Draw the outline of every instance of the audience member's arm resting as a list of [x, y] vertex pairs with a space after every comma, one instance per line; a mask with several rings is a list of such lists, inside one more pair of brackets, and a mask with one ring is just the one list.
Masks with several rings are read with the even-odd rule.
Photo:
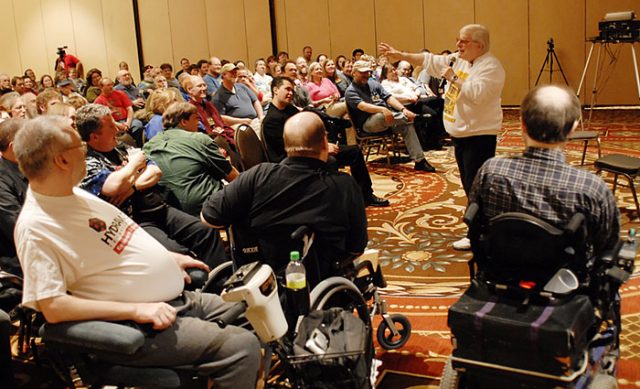
[[132, 120], [133, 122], [134, 112], [132, 106], [128, 106], [130, 107], [127, 107], [127, 118], [125, 123], [129, 129], [130, 127], [131, 129]]
[[367, 103], [363, 101], [363, 102], [358, 103], [357, 108], [361, 111], [374, 114], [377, 113], [383, 113], [388, 110], [388, 108], [369, 103]]
[[152, 323], [155, 330], [164, 329], [172, 325], [176, 318], [176, 309], [165, 303], [141, 303], [89, 300], [69, 295], [65, 295], [45, 299], [38, 302], [47, 322], [52, 323], [57, 323], [71, 321], [96, 320], [115, 321], [130, 320], [140, 323]]
[[226, 115], [221, 115], [222, 119], [224, 123], [225, 124], [230, 126], [238, 124], [243, 124], [250, 125], [251, 123], [251, 119], [245, 118], [238, 118]]
[[258, 100], [257, 100], [253, 102], [253, 105], [256, 111], [257, 115], [257, 117], [261, 120], [262, 120], [264, 116], [264, 112], [262, 108], [261, 102]]
[[217, 229], [222, 229], [226, 227], [223, 225], [216, 225], [209, 222], [205, 217], [201, 211], [200, 216], [200, 218], [203, 223], [208, 226]]
[[107, 177], [102, 187], [101, 192], [104, 195], [110, 197], [116, 196], [124, 193], [130, 191], [139, 175], [140, 169], [144, 168], [146, 159], [143, 153], [139, 153], [140, 157], [137, 156], [133, 158], [124, 166], [120, 169], [113, 172]]
[[239, 174], [239, 173], [235, 167], [232, 167], [230, 172], [229, 173], [225, 178], [225, 179], [227, 182], [231, 182], [240, 175]]
[[152, 187], [158, 183], [163, 174], [160, 168], [156, 165], [148, 165], [144, 170], [138, 177], [135, 181], [135, 186], [137, 190], [143, 190]]
[[178, 265], [182, 270], [182, 272], [185, 283], [189, 284], [191, 283], [191, 279], [186, 270], [190, 268], [198, 268], [207, 272], [211, 271], [210, 270], [209, 266], [203, 262], [199, 260], [186, 255], [174, 252], [173, 255], [174, 259]]

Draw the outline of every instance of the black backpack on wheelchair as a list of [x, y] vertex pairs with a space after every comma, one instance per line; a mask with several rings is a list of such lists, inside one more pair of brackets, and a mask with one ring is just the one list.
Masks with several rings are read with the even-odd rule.
[[470, 263], [471, 285], [459, 300], [450, 307], [448, 321], [452, 334], [453, 354], [445, 366], [440, 388], [522, 387], [526, 388], [557, 387], [614, 387], [620, 326], [617, 293], [619, 286], [626, 281], [633, 268], [633, 259], [617, 259], [617, 252], [591, 260], [587, 258], [586, 231], [583, 214], [576, 214], [563, 229], [532, 216], [521, 213], [505, 213], [488, 220], [481, 220], [478, 204], [471, 204], [465, 215], [474, 256]]

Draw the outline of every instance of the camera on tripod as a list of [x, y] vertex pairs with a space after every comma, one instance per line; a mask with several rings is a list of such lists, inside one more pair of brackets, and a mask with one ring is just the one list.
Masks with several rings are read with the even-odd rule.
[[548, 42], [547, 40], [548, 51], [554, 51], [554, 42], [553, 38], [549, 38]]
[[66, 54], [65, 49], [69, 48], [68, 47], [68, 46], [57, 47], [57, 54], [59, 57], [63, 57]]

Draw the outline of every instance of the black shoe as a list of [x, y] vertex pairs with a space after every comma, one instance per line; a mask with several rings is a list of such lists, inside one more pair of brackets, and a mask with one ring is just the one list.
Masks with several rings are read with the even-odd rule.
[[417, 162], [415, 163], [414, 170], [418, 171], [422, 171], [431, 173], [436, 172], [436, 169], [431, 165], [429, 163], [426, 159], [421, 160], [423, 161]]
[[444, 149], [442, 145], [439, 143], [429, 143], [424, 146], [423, 145], [423, 150], [426, 151], [434, 150], [435, 151], [440, 151]]
[[390, 205], [390, 204], [389, 200], [378, 197], [373, 194], [372, 194], [366, 198], [365, 199], [365, 206], [381, 207], [385, 207]]

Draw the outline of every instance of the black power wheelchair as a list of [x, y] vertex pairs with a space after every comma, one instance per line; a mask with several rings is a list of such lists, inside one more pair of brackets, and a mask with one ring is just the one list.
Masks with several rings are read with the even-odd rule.
[[633, 270], [636, 249], [634, 239], [635, 232], [630, 231], [630, 239], [617, 245], [613, 252], [592, 260], [587, 260], [585, 217], [576, 213], [564, 228], [558, 228], [528, 214], [514, 212], [501, 214], [486, 221], [481, 219], [479, 205], [472, 202], [468, 208], [464, 219], [469, 228], [473, 257], [469, 264], [471, 284], [460, 299], [449, 308], [448, 323], [451, 330], [453, 350], [450, 359], [446, 362], [440, 388], [617, 388], [616, 370], [619, 353], [620, 313], [619, 288], [629, 277]]

